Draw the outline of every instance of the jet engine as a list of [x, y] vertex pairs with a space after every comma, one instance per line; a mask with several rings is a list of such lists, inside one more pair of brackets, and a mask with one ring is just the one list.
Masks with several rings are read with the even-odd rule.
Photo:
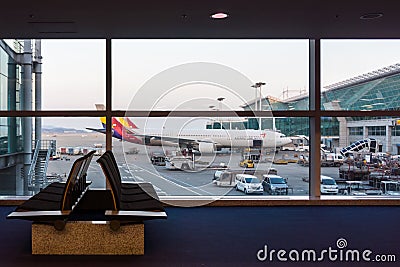
[[216, 149], [214, 144], [213, 143], [203, 142], [199, 142], [199, 149], [198, 147], [199, 152], [203, 154], [207, 154], [208, 152], [208, 154], [215, 153]]

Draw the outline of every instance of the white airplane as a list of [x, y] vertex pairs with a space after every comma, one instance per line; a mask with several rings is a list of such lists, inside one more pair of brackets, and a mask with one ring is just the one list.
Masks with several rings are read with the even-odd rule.
[[[171, 146], [183, 148], [194, 149], [202, 153], [213, 153], [224, 148], [271, 148], [276, 149], [292, 142], [290, 138], [279, 132], [271, 130], [242, 130], [220, 129], [181, 129], [183, 130], [174, 129], [166, 130], [161, 128], [153, 129], [140, 129], [128, 118], [112, 118], [112, 125], [113, 137], [129, 142], [151, 146]], [[87, 128], [87, 129], [103, 133], [105, 133], [106, 124], [105, 123], [105, 118], [100, 118], [104, 128], [100, 129]], [[98, 109], [105, 107], [102, 105], [96, 105]]]

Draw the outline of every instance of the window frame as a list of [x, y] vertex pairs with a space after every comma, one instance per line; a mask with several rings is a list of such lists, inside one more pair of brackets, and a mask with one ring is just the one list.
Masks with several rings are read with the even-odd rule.
[[[310, 139], [309, 192], [309, 196], [294, 196], [289, 198], [275, 199], [267, 197], [232, 197], [226, 196], [207, 205], [212, 206], [221, 205], [226, 206], [239, 205], [243, 206], [288, 205], [400, 205], [400, 198], [387, 197], [380, 199], [341, 197], [332, 198], [320, 196], [320, 177], [321, 173], [320, 162], [321, 117], [361, 117], [380, 116], [395, 117], [399, 115], [397, 110], [373, 110], [369, 111], [343, 110], [334, 111], [321, 109], [321, 39], [309, 39], [309, 110], [246, 111], [236, 111], [237, 117], [269, 117], [272, 111], [273, 117], [305, 117], [309, 119]], [[232, 117], [232, 111], [213, 111], [174, 111], [170, 110], [156, 111], [116, 110], [112, 108], [112, 39], [108, 38], [106, 42], [106, 83], [105, 110], [62, 110], [30, 111], [26, 110], [0, 111], [0, 117], [106, 117], [106, 150], [112, 150], [112, 140], [111, 121], [113, 117], [122, 117], [134, 115], [136, 117], [210, 117], [214, 116], [223, 117]], [[192, 197], [167, 196], [162, 198], [168, 199], [168, 203], [173, 204], [203, 202]], [[26, 198], [17, 196], [0, 197], [0, 201], [14, 204]]]

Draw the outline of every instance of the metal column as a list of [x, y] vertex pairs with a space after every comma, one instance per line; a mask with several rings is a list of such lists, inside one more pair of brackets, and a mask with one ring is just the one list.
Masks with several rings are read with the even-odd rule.
[[[8, 110], [16, 110], [16, 65], [14, 61], [8, 63], [8, 88], [9, 106]], [[17, 150], [17, 130], [16, 117], [9, 117], [8, 120], [8, 152], [11, 153], [15, 153]]]
[[386, 138], [385, 142], [386, 150], [382, 152], [387, 152], [392, 153], [392, 144], [391, 140], [392, 138], [391, 129], [393, 128], [389, 126], [391, 125], [386, 125], [385, 129], [386, 131]]
[[111, 70], [112, 64], [112, 54], [111, 39], [106, 39], [106, 150], [112, 150], [112, 112], [111, 114], [112, 106], [112, 68]]
[[368, 130], [367, 126], [363, 126], [363, 139], [369, 138], [368, 137], [369, 133], [368, 135]]
[[320, 198], [320, 182], [321, 168], [320, 164], [321, 156], [320, 146], [321, 136], [321, 120], [320, 116], [321, 112], [321, 99], [320, 76], [320, 39], [311, 39], [309, 42], [309, 80], [310, 86], [309, 90], [310, 100], [309, 98], [310, 106], [310, 111], [312, 115], [310, 118], [310, 142], [309, 173], [310, 177], [309, 182], [309, 195], [311, 199], [316, 199]]
[[[35, 52], [33, 66], [33, 71], [35, 74], [35, 110], [37, 111], [41, 110], [42, 97], [41, 86], [42, 67], [41, 44], [41, 40], [35, 40]], [[43, 139], [41, 137], [42, 121], [41, 117], [35, 117], [35, 140], [39, 140]]]
[[[23, 68], [23, 78], [22, 78], [23, 96], [24, 100], [22, 109], [27, 111], [32, 110], [32, 55], [31, 40], [24, 40], [24, 50], [22, 62]], [[23, 120], [24, 159], [24, 171], [26, 175], [28, 174], [31, 162], [32, 152], [32, 117], [24, 117]], [[25, 179], [24, 184], [25, 191], [27, 191], [27, 179]]]

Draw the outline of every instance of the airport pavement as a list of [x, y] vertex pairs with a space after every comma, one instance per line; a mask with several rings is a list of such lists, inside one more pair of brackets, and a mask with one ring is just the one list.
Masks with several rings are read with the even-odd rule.
[[[244, 193], [229, 188], [216, 186], [212, 181], [215, 171], [214, 169], [203, 169], [194, 172], [192, 171], [168, 170], [162, 166], [155, 166], [150, 163], [150, 154], [156, 152], [162, 152], [161, 147], [146, 147], [123, 142], [113, 141], [113, 149], [123, 181], [151, 182], [160, 196], [213, 196], [236, 195], [244, 195]], [[270, 162], [256, 164], [256, 168], [266, 171], [271, 167], [276, 168], [280, 176], [288, 179], [289, 186], [293, 188], [293, 192], [289, 190], [289, 194], [303, 196], [308, 194], [308, 183], [303, 181], [303, 177], [308, 177], [309, 172], [308, 167], [304, 167], [295, 163], [291, 163], [286, 165], [277, 165]], [[67, 156], [69, 161], [64, 160], [52, 161], [49, 163], [48, 173], [55, 173], [67, 176], [74, 160], [80, 156]], [[212, 158], [208, 157], [201, 158], [202, 161], [213, 161], [215, 165], [223, 162], [233, 168], [240, 169], [239, 164], [241, 157], [240, 153], [218, 155]], [[105, 187], [104, 177], [100, 167], [95, 161], [98, 157], [94, 157], [88, 171], [88, 179], [92, 181], [92, 187], [103, 188]], [[337, 167], [325, 167], [321, 169], [322, 174], [330, 176], [334, 178], [338, 178], [339, 174]], [[134, 147], [138, 148], [139, 154], [126, 154], [125, 151], [128, 151]], [[275, 157], [293, 157], [293, 154], [280, 152]], [[265, 191], [263, 195], [268, 195]]]

